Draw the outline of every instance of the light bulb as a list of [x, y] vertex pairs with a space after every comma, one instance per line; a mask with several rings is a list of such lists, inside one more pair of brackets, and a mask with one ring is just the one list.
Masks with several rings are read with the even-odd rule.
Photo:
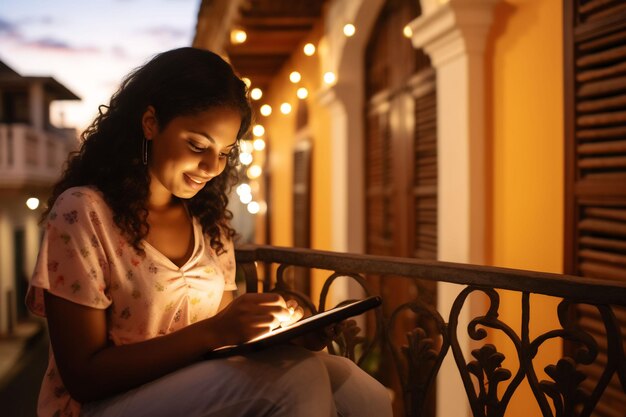
[[259, 88], [253, 88], [250, 93], [251, 98], [254, 100], [258, 100], [262, 97], [263, 93], [261, 89]]
[[301, 99], [306, 99], [308, 96], [308, 91], [306, 88], [302, 87], [298, 89], [296, 93], [298, 98]]
[[29, 209], [34, 210], [38, 208], [40, 203], [39, 199], [37, 198], [32, 197], [27, 199], [26, 204]]
[[343, 30], [344, 35], [348, 37], [350, 37], [354, 35], [356, 31], [356, 29], [354, 25], [349, 23], [349, 24], [344, 25]]
[[310, 56], [314, 55], [316, 50], [316, 49], [315, 45], [311, 43], [307, 43], [304, 47], [303, 50], [305, 55]]
[[262, 173], [262, 168], [258, 165], [253, 165], [247, 170], [247, 174], [248, 178], [253, 179], [258, 178]]
[[260, 107], [260, 112], [263, 116], [267, 116], [271, 115], [272, 111], [272, 107], [270, 105], [266, 104], [265, 104]]
[[250, 194], [244, 194], [240, 196], [240, 199], [241, 203], [246, 204], [250, 203], [252, 200], [252, 195]]
[[252, 153], [253, 149], [253, 146], [251, 141], [249, 140], [243, 140], [241, 141], [240, 142], [240, 152], [248, 153]]
[[292, 109], [292, 107], [289, 103], [285, 102], [281, 104], [280, 109], [281, 113], [286, 115], [290, 113]]
[[266, 145], [265, 141], [263, 139], [259, 138], [258, 138], [253, 141], [253, 146], [256, 151], [262, 151], [265, 149]]
[[411, 27], [409, 25], [405, 25], [403, 29], [403, 35], [407, 38], [411, 38], [413, 34]]
[[245, 183], [241, 183], [236, 189], [237, 194], [240, 196], [244, 194], [250, 194], [251, 192], [251, 186]]
[[263, 136], [265, 132], [263, 125], [258, 124], [253, 127], [253, 135], [257, 137]]
[[239, 156], [240, 162], [244, 165], [249, 165], [252, 161], [253, 159], [252, 154], [246, 152], [242, 152]]
[[325, 83], [329, 85], [334, 84], [336, 80], [336, 75], [332, 72], [328, 71], [330, 72], [326, 72], [323, 77]]
[[247, 208], [250, 214], [256, 214], [258, 213], [260, 209], [260, 205], [256, 201], [252, 201], [248, 203]]
[[231, 43], [234, 44], [241, 44], [245, 42], [247, 38], [247, 34], [244, 30], [240, 29], [233, 29], [230, 34]]
[[295, 71], [294, 71], [290, 73], [289, 78], [292, 83], [298, 83], [301, 79], [301, 75], [299, 72]]

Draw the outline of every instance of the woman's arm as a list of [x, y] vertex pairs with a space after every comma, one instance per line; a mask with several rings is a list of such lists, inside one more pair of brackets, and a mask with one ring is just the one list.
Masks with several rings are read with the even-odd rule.
[[206, 352], [224, 345], [237, 344], [267, 332], [277, 320], [276, 316], [286, 314], [284, 300], [276, 294], [246, 294], [237, 298], [215, 316], [198, 322], [170, 334], [134, 344], [115, 346], [108, 341], [106, 311], [83, 306], [53, 295], [45, 291], [45, 300], [51, 343], [60, 375], [71, 396], [79, 402], [95, 401], [123, 392], [153, 380], [198, 360]]
[[222, 295], [222, 300], [221, 298], [220, 304], [218, 308], [218, 312], [220, 312], [234, 300], [234, 291], [224, 291]]

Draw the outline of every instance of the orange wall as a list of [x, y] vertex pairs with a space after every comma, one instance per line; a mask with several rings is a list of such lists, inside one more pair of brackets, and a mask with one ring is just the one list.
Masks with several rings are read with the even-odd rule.
[[[309, 121], [308, 126], [313, 145], [312, 156], [312, 248], [328, 249], [330, 245], [330, 202], [328, 198], [330, 194], [330, 171], [327, 163], [330, 150], [329, 135], [329, 120], [327, 111], [317, 103], [316, 92], [320, 86], [319, 56], [306, 57], [299, 46], [272, 84], [265, 101], [273, 107], [273, 113], [265, 122], [270, 144], [269, 166], [271, 170], [272, 192], [272, 245], [287, 246], [292, 245], [293, 154], [296, 141], [296, 105], [300, 100], [296, 96], [296, 89], [303, 86], [308, 89], [309, 95], [306, 101], [309, 111]], [[282, 102], [289, 102], [294, 108], [289, 115], [282, 115], [279, 110]], [[301, 73], [303, 79], [296, 85], [289, 81], [289, 74], [295, 70]], [[303, 44], [308, 42], [317, 43], [317, 31], [313, 31]]]
[[[293, 200], [293, 156], [296, 139], [296, 104], [300, 101], [295, 94], [298, 87], [307, 87], [309, 94], [307, 100], [309, 120], [308, 127], [309, 136], [312, 142], [311, 181], [311, 247], [315, 249], [327, 250], [331, 249], [331, 171], [328, 163], [331, 150], [330, 135], [330, 120], [327, 110], [319, 104], [316, 95], [320, 87], [321, 75], [318, 54], [308, 57], [302, 51], [302, 46], [308, 42], [318, 45], [320, 31], [318, 27], [306, 38], [274, 80], [266, 96], [261, 100], [272, 106], [273, 112], [270, 117], [259, 116], [261, 121], [265, 126], [270, 145], [269, 158], [269, 166], [271, 177], [271, 199], [268, 205], [271, 211], [271, 230], [272, 240], [270, 244], [280, 246], [291, 246], [293, 241], [292, 234], [293, 224], [292, 220]], [[313, 275], [313, 294], [317, 294], [326, 275], [318, 272]], [[296, 86], [289, 81], [289, 74], [295, 70], [299, 71], [303, 78]], [[288, 115], [280, 114], [280, 105], [283, 101], [292, 104], [292, 112]]]
[[[488, 127], [492, 155], [491, 212], [491, 264], [498, 266], [561, 273], [563, 260], [563, 160], [564, 156], [563, 103], [562, 0], [507, 0], [496, 7], [493, 31], [488, 41], [486, 66], [488, 107], [491, 111]], [[555, 310], [558, 301], [547, 297], [531, 296], [531, 338], [548, 330], [558, 328]], [[521, 295], [502, 292], [500, 308], [501, 318], [519, 332], [521, 313]], [[528, 403], [534, 403], [530, 389], [525, 383], [514, 397], [507, 416], [540, 415], [539, 409], [530, 409]], [[543, 369], [547, 362], [555, 363], [561, 352], [561, 342], [554, 342], [543, 349], [535, 367], [540, 379], [545, 378]], [[517, 367], [513, 347], [501, 333], [492, 338], [497, 347], [505, 343], [506, 367], [515, 374]]]

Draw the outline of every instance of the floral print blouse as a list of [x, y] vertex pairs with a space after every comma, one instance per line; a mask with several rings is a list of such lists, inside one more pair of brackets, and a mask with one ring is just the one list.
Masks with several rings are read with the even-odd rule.
[[[93, 308], [106, 310], [109, 339], [116, 345], [131, 344], [173, 332], [199, 320], [211, 317], [217, 313], [223, 292], [236, 290], [234, 252], [231, 241], [224, 242], [226, 251], [218, 256], [210, 246], [208, 237], [203, 235], [201, 225], [193, 218], [194, 247], [191, 257], [180, 268], [147, 242], [143, 242], [145, 256], [140, 256], [122, 235], [120, 229], [114, 224], [112, 212], [97, 189], [90, 187], [75, 187], [67, 190], [59, 196], [49, 214], [42, 243], [26, 300], [27, 307], [35, 314], [45, 317], [44, 290], [75, 303]], [[41, 388], [38, 405], [38, 416], [43, 417], [80, 416], [80, 404], [70, 397], [57, 371], [54, 356], [50, 349], [49, 363]]]

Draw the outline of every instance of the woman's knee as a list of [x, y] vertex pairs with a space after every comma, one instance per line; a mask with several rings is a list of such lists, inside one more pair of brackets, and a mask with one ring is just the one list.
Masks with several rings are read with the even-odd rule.
[[274, 398], [276, 402], [276, 416], [296, 416], [300, 417], [335, 416], [336, 414], [330, 379], [323, 362], [312, 352], [298, 347], [284, 346], [276, 349], [271, 355], [273, 355], [272, 362], [279, 370], [279, 374], [274, 374], [273, 380], [267, 380], [266, 397]]
[[331, 355], [320, 355], [330, 377], [335, 401], [340, 415], [347, 416], [367, 416], [386, 417], [392, 415], [391, 406], [391, 397], [387, 388], [348, 359]]

